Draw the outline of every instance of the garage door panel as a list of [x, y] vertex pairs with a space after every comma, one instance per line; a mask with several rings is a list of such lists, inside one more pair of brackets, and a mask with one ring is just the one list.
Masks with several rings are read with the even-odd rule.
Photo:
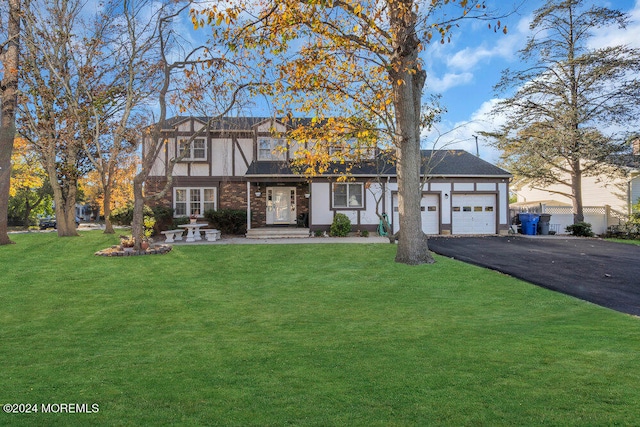
[[[424, 233], [427, 234], [436, 235], [440, 233], [440, 215], [439, 196], [434, 194], [424, 194], [421, 201], [422, 223], [422, 228]], [[398, 202], [397, 194], [393, 196], [393, 215], [392, 219], [394, 232], [398, 230], [399, 225]]]
[[493, 194], [457, 194], [452, 196], [452, 234], [496, 234], [496, 196]]

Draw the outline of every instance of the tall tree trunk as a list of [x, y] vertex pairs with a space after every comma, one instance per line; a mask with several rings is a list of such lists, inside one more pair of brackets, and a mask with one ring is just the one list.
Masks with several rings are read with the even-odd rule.
[[19, 64], [20, 7], [20, 0], [9, 0], [9, 18], [7, 32], [8, 41], [3, 57], [2, 63], [4, 71], [3, 78], [0, 84], [0, 104], [1, 110], [0, 115], [1, 119], [0, 126], [0, 245], [13, 244], [8, 235], [8, 208], [11, 168], [11, 159], [16, 131], [15, 122], [15, 117], [17, 105], [18, 74]]
[[111, 195], [112, 187], [109, 182], [103, 185], [104, 196], [103, 201], [103, 209], [105, 220], [105, 227], [104, 234], [114, 234], [115, 232], [112, 224], [109, 217], [111, 212]]
[[420, 122], [422, 90], [426, 79], [426, 72], [419, 67], [419, 56], [420, 42], [415, 32], [416, 18], [412, 1], [390, 2], [390, 22], [395, 35], [393, 66], [389, 72], [389, 76], [393, 91], [396, 131], [399, 226], [400, 231], [395, 262], [415, 265], [435, 262], [428, 249], [427, 236], [422, 232], [421, 203], [421, 195], [422, 185], [420, 177], [422, 162], [420, 147]]
[[50, 183], [53, 191], [56, 217], [57, 231], [59, 237], [74, 236], [78, 236], [75, 224], [75, 203], [77, 187], [77, 180], [66, 177], [59, 181], [57, 167], [55, 163], [55, 144], [50, 144], [46, 147], [47, 153], [43, 156], [45, 168], [48, 174]]
[[33, 208], [29, 201], [29, 197], [28, 193], [25, 194], [27, 194], [25, 198], [25, 210], [23, 218], [24, 226], [24, 228], [28, 230], [30, 223], [29, 225], [29, 220], [31, 212]]
[[580, 222], [584, 222], [584, 213], [582, 195], [582, 171], [580, 161], [576, 160], [572, 166], [571, 188], [571, 192], [573, 220], [574, 224]]
[[140, 251], [144, 230], [144, 196], [143, 192], [144, 174], [142, 171], [136, 175], [133, 182], [134, 200], [134, 207], [132, 225], [132, 235], [135, 240], [135, 249]]

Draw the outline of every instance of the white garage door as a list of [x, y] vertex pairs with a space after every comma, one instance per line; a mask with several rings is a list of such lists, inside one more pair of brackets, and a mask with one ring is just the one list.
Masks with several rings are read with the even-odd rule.
[[452, 197], [452, 234], [496, 234], [496, 196], [492, 194], [454, 194]]
[[[432, 194], [423, 194], [421, 203], [422, 217], [422, 229], [425, 234], [436, 235], [440, 233], [439, 225], [440, 223], [440, 217], [439, 196]], [[398, 208], [398, 201], [397, 194], [394, 194], [393, 199], [393, 217], [392, 219], [394, 232], [398, 230], [399, 219]]]

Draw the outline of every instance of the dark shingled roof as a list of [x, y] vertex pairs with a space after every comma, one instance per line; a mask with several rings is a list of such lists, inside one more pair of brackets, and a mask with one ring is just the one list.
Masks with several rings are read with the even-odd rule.
[[[230, 130], [245, 131], [252, 130], [255, 126], [267, 121], [274, 120], [274, 117], [222, 117], [211, 122], [211, 131], [226, 130]], [[205, 116], [176, 116], [164, 121], [161, 129], [171, 129], [185, 121], [192, 119], [206, 124], [210, 118]], [[299, 126], [305, 124], [310, 123], [311, 119], [305, 118], [293, 118], [285, 121], [281, 118], [275, 118], [275, 120], [281, 123], [286, 123], [287, 126], [292, 127]]]
[[[422, 153], [425, 163], [422, 169], [422, 173], [432, 176], [453, 177], [498, 177], [509, 178], [513, 175], [508, 172], [463, 150], [423, 150]], [[245, 176], [254, 177], [297, 175], [287, 162], [269, 161], [253, 161]], [[396, 176], [395, 164], [380, 158], [375, 161], [363, 162], [354, 165], [349, 174], [355, 176]], [[331, 176], [344, 174], [347, 168], [345, 164], [336, 163], [322, 176]]]

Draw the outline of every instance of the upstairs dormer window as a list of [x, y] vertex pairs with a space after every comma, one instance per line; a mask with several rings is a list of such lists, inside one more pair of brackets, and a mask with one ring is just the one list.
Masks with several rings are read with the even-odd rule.
[[329, 155], [335, 160], [353, 160], [374, 159], [375, 151], [373, 147], [366, 146], [363, 142], [355, 138], [350, 138], [341, 142], [335, 143], [329, 146]]
[[258, 138], [258, 160], [263, 161], [270, 161], [285, 160], [286, 156], [286, 143], [284, 139], [264, 138]]
[[193, 140], [187, 139], [183, 139], [179, 140], [178, 154], [183, 161], [205, 161], [207, 158], [207, 151], [206, 142], [204, 138], [198, 138]]

